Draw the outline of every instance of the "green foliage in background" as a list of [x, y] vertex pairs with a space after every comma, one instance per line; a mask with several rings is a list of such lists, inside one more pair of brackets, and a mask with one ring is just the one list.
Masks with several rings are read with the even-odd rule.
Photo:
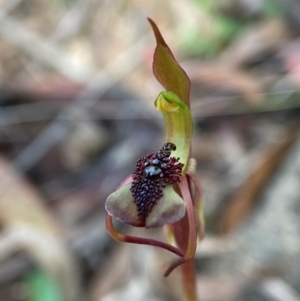
[[280, 1], [272, 0], [264, 0], [263, 11], [264, 15], [268, 17], [275, 18], [282, 18], [283, 16], [284, 10], [282, 6], [282, 2], [281, 4]]
[[28, 275], [25, 281], [29, 292], [27, 301], [63, 301], [63, 299], [60, 291], [58, 286], [45, 272], [41, 270], [38, 270], [33, 272]]
[[61, 5], [66, 5], [76, 1], [77, 0], [51, 0], [55, 3]]
[[[237, 2], [237, 0], [213, 0], [193, 0], [195, 7], [199, 12], [199, 19], [202, 21], [197, 21], [196, 24], [192, 22], [183, 23], [179, 28], [178, 34], [181, 47], [188, 56], [207, 57], [214, 57], [233, 40], [254, 22], [251, 18], [248, 19], [236, 18], [224, 12], [231, 10]], [[262, 17], [269, 18], [281, 18], [283, 11], [278, 2], [274, 0], [265, 0], [263, 3], [260, 14]]]

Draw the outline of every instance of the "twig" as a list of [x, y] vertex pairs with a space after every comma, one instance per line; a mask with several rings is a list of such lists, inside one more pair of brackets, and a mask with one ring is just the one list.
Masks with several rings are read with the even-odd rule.
[[47, 41], [35, 33], [26, 29], [16, 21], [0, 13], [0, 35], [24, 51], [42, 64], [49, 67], [77, 82], [83, 83], [91, 78], [94, 72], [91, 68], [80, 63], [62, 50], [54, 45], [54, 44]]
[[52, 35], [50, 37], [51, 42], [59, 43], [65, 41], [77, 34], [86, 18], [90, 9], [98, 2], [84, 0], [80, 0], [75, 2], [72, 7], [68, 10], [59, 23], [56, 28]]

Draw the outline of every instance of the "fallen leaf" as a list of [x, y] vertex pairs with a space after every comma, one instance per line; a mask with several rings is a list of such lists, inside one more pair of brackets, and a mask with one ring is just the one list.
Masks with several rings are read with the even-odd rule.
[[277, 145], [270, 145], [266, 150], [260, 159], [258, 164], [254, 166], [248, 177], [245, 181], [234, 194], [228, 205], [221, 215], [221, 220], [220, 224], [222, 233], [227, 233], [235, 229], [244, 218], [248, 215], [251, 210], [259, 200], [258, 196], [278, 166], [288, 150], [292, 146], [299, 134], [299, 124], [297, 123], [290, 127]]
[[19, 250], [24, 250], [59, 287], [65, 300], [70, 301], [76, 300], [78, 293], [78, 282], [75, 262], [65, 245], [62, 234], [57, 222], [43, 204], [44, 202], [31, 185], [18, 173], [4, 159], [0, 157], [0, 221], [3, 231], [0, 241], [0, 259], [3, 260], [12, 253]]

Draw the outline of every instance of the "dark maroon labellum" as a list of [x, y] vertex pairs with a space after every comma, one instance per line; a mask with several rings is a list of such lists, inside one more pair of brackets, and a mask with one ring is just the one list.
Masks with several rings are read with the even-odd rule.
[[172, 151], [176, 150], [176, 146], [172, 143], [168, 142], [158, 152], [150, 154], [147, 156], [139, 159], [136, 164], [136, 168], [132, 176], [133, 180], [131, 188], [131, 192], [138, 210], [138, 216], [140, 220], [144, 221], [156, 203], [163, 195], [163, 188], [167, 185], [174, 184], [180, 182], [183, 164], [179, 162], [179, 158], [170, 157]]

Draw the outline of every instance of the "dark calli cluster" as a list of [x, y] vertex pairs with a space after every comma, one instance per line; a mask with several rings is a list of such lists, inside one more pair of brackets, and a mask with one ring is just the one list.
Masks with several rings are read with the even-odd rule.
[[138, 211], [138, 216], [141, 221], [144, 221], [157, 201], [163, 196], [163, 188], [167, 185], [178, 183], [180, 180], [182, 173], [183, 164], [179, 162], [179, 158], [170, 157], [172, 151], [176, 150], [176, 146], [172, 143], [168, 142], [157, 152], [148, 155], [139, 159], [136, 164], [136, 168], [132, 175], [133, 180], [131, 188], [131, 192]]

